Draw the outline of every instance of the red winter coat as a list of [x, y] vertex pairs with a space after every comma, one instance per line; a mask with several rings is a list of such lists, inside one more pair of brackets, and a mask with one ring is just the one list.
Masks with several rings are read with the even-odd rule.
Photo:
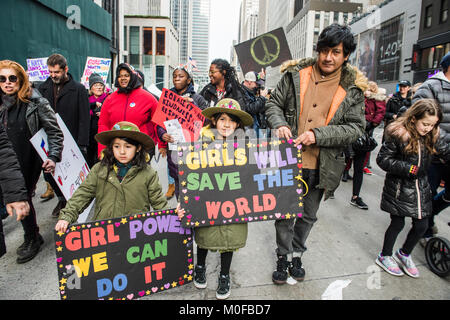
[[365, 114], [366, 122], [371, 122], [377, 126], [383, 121], [386, 111], [386, 107], [385, 96], [381, 94], [372, 94], [365, 98]]
[[[156, 125], [151, 120], [153, 115], [156, 110], [158, 103], [151, 93], [141, 88], [138, 88], [133, 90], [128, 94], [116, 91], [105, 100], [101, 110], [101, 112], [98, 124], [98, 132], [109, 131], [117, 123], [123, 121], [131, 122], [137, 125], [141, 132], [148, 134], [160, 148], [166, 148], [166, 144], [159, 140], [156, 133]], [[100, 155], [105, 146], [99, 144], [98, 152], [100, 158]]]

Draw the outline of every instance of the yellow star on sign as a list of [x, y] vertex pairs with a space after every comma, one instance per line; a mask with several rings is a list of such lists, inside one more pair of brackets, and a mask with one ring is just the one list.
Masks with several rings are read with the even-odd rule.
[[187, 240], [185, 240], [184, 239], [183, 244], [187, 244]]
[[192, 265], [194, 264], [191, 264], [187, 267], [191, 270], [192, 270], [194, 266]]
[[127, 219], [126, 218], [122, 218], [121, 221], [122, 224], [126, 224], [127, 223]]
[[67, 283], [67, 279], [65, 278], [61, 278], [61, 280], [59, 282], [62, 284], [66, 284]]
[[190, 145], [192, 146], [189, 147], [190, 151], [194, 151], [194, 146]]
[[183, 161], [181, 159], [178, 163], [179, 165], [183, 165]]
[[227, 149], [228, 145], [229, 144], [225, 142], [224, 144], [223, 142], [223, 149]]
[[186, 273], [183, 277], [185, 280], [187, 277]]
[[195, 222], [195, 226], [198, 227], [199, 226], [199, 222]]
[[189, 199], [189, 197], [185, 196], [184, 199], [186, 201], [190, 200]]
[[203, 143], [203, 147], [205, 150], [208, 146], [208, 145], [205, 141], [205, 143]]
[[146, 292], [146, 295], [150, 295], [151, 293], [150, 289], [149, 291], [148, 289]]
[[189, 280], [187, 281], [191, 281], [192, 280], [192, 276], [190, 274], [187, 279]]
[[67, 297], [68, 296], [63, 296], [63, 299], [66, 299]]
[[300, 175], [298, 175], [294, 178], [300, 181], [302, 180], [302, 176]]
[[264, 220], [267, 220], [267, 216], [265, 214], [263, 217]]
[[248, 148], [252, 148], [253, 144], [249, 142], [247, 145]]
[[59, 248], [58, 246], [56, 250], [59, 252], [61, 252], [63, 250], [61, 246], [59, 246]]
[[288, 212], [288, 214], [286, 214], [286, 218], [289, 219], [291, 218], [291, 216]]
[[59, 232], [56, 234], [60, 237], [64, 235], [64, 233], [60, 232]]
[[187, 182], [186, 184], [186, 181], [183, 181], [181, 182], [182, 186], [186, 186]]
[[177, 286], [177, 283], [176, 282], [172, 282], [172, 284], [171, 284], [173, 288]]
[[63, 285], [58, 288], [62, 291], [65, 289], [65, 285], [64, 287]]
[[72, 228], [71, 226], [71, 231], [75, 231], [76, 229], [76, 227], [74, 225]]

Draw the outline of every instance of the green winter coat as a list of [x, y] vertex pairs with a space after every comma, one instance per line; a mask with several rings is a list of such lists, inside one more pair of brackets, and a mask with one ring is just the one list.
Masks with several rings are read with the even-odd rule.
[[[248, 226], [246, 222], [241, 224], [231, 224], [215, 226], [194, 228], [195, 240], [199, 248], [215, 251], [226, 252], [233, 251], [245, 247], [248, 233]], [[201, 131], [202, 140], [208, 143], [209, 142], [214, 141], [214, 136], [207, 126]]]
[[[346, 95], [334, 116], [327, 126], [313, 129], [316, 140], [316, 145], [320, 147], [319, 163], [320, 181], [316, 188], [325, 189], [325, 201], [338, 188], [345, 165], [344, 149], [363, 135], [365, 128], [365, 116], [364, 91], [368, 88], [367, 80], [360, 71], [348, 64], [342, 67], [340, 86], [346, 91]], [[300, 70], [314, 65], [318, 61], [314, 58], [288, 61], [280, 68], [284, 74], [271, 94], [270, 100], [266, 104], [265, 110], [268, 123], [272, 129], [277, 129], [282, 126], [288, 126], [295, 138], [298, 132], [298, 120], [300, 112]]]
[[77, 221], [79, 214], [83, 212], [94, 198], [96, 199], [93, 221], [111, 219], [151, 211], [151, 207], [155, 210], [160, 210], [167, 207], [167, 201], [162, 191], [157, 172], [149, 166], [143, 170], [139, 170], [135, 167], [130, 168], [120, 184], [114, 169], [110, 171], [107, 178], [107, 167], [98, 162], [92, 169], [85, 180], [79, 187], [67, 203], [66, 207], [60, 211], [59, 219], [67, 221], [72, 224]]

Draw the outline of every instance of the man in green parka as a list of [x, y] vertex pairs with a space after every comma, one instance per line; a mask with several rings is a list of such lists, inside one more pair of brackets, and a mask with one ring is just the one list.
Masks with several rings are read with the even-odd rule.
[[364, 92], [367, 88], [367, 79], [355, 68], [347, 64], [349, 56], [357, 47], [349, 27], [333, 24], [324, 29], [319, 37], [316, 48], [318, 57], [285, 62], [282, 67], [283, 76], [273, 91], [270, 99], [266, 104], [266, 115], [270, 127], [276, 131], [278, 138], [293, 139], [296, 146], [302, 144], [302, 177], [310, 189], [303, 199], [303, 217], [298, 219], [279, 220], [275, 222], [277, 247], [277, 268], [272, 277], [274, 284], [285, 284], [289, 275], [296, 280], [302, 281], [306, 275], [301, 262], [302, 253], [307, 250], [305, 243], [313, 225], [317, 220], [317, 214], [322, 196], [326, 200], [337, 190], [345, 165], [343, 150], [365, 132]]

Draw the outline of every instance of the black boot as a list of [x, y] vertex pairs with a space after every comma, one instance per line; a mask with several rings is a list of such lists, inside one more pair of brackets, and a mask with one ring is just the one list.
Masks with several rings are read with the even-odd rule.
[[272, 279], [275, 284], [284, 284], [287, 282], [288, 276], [288, 271], [289, 263], [286, 255], [280, 255], [282, 256], [278, 256], [277, 265], [277, 269], [273, 272]]
[[305, 277], [305, 271], [302, 267], [301, 257], [294, 257], [291, 262], [289, 268], [289, 273], [291, 277], [297, 281], [303, 281]]
[[33, 237], [25, 236], [25, 240], [23, 244], [17, 249], [17, 254], [18, 256], [16, 261], [19, 265], [20, 264], [27, 262], [33, 259], [38, 253], [44, 241], [41, 235], [39, 234], [38, 234]]

